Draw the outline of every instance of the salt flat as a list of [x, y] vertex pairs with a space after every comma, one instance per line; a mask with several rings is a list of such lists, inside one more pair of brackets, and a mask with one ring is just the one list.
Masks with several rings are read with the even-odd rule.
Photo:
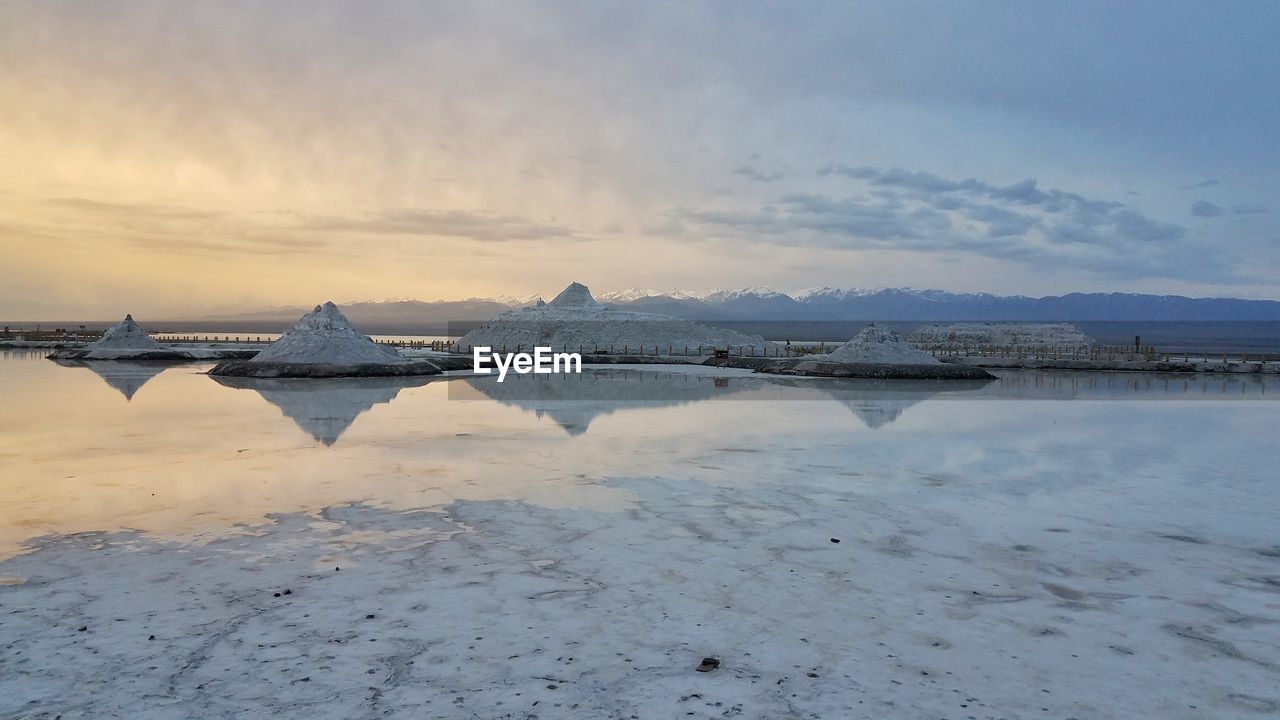
[[[432, 380], [354, 403], [348, 388], [319, 436], [307, 429], [325, 402], [280, 402], [277, 391], [224, 387], [188, 368], [169, 369], [123, 394], [85, 370], [0, 357], [0, 383], [11, 400], [0, 412], [0, 524], [0, 717], [402, 717], [1257, 718], [1280, 712], [1280, 488], [1273, 479], [1280, 451], [1271, 440], [1280, 392], [1263, 381], [1013, 372], [975, 390], [809, 379], [777, 382], [747, 375], [613, 368], [557, 388], [486, 388], [482, 379]], [[583, 408], [572, 433], [559, 421], [574, 401]], [[705, 655], [722, 661], [712, 673], [693, 671]]]

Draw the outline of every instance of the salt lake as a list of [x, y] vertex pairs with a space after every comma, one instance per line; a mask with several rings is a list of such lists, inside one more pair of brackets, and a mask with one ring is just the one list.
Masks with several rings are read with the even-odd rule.
[[[1280, 712], [1280, 403], [1280, 384], [1260, 377], [1001, 371], [992, 383], [782, 379], [696, 366], [586, 368], [582, 375], [329, 381], [213, 380], [199, 364], [165, 368], [134, 363], [55, 364], [36, 351], [0, 354], [0, 718], [62, 718], [280, 715], [313, 717], [646, 718], [690, 717], [1203, 718], [1263, 716]], [[695, 672], [704, 656], [721, 662], [712, 672]]]

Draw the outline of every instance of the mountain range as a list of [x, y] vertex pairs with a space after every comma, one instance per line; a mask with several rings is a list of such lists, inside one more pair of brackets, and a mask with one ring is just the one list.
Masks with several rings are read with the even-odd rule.
[[[1280, 321], [1280, 301], [1119, 293], [1074, 293], [1058, 296], [1030, 297], [898, 288], [867, 290], [822, 287], [789, 294], [765, 286], [735, 290], [713, 290], [702, 292], [658, 291], [636, 289], [596, 293], [597, 300], [620, 309], [663, 314], [696, 321], [744, 323], [886, 321], [907, 322], [946, 321]], [[448, 327], [479, 323], [511, 308], [534, 304], [538, 297], [475, 298], [453, 301], [427, 301], [403, 299], [342, 303], [345, 314], [368, 332], [443, 334]], [[282, 307], [207, 318], [162, 321], [192, 329], [205, 325], [231, 330], [268, 331], [284, 329], [309, 309], [302, 307]]]

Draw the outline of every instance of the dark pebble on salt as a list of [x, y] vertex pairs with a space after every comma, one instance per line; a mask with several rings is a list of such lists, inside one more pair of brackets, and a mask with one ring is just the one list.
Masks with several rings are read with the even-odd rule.
[[78, 628], [79, 633], [80, 632], [84, 632], [88, 630], [87, 626], [82, 626]]
[[292, 590], [290, 589], [286, 589], [283, 591], [283, 595], [290, 595], [292, 594]]
[[156, 636], [154, 635], [150, 635], [148, 639], [150, 641], [154, 641], [156, 638]]
[[695, 669], [699, 672], [709, 672], [719, 667], [721, 662], [717, 658], [711, 657], [704, 657], [699, 666]]
[[273, 593], [273, 596], [279, 598], [277, 597], [281, 597], [281, 593], [280, 592], [277, 592]]
[[376, 615], [371, 613], [366, 615], [366, 619], [375, 619]]
[[840, 538], [836, 538], [832, 537], [834, 538], [830, 538], [830, 542], [836, 544], [840, 543]]

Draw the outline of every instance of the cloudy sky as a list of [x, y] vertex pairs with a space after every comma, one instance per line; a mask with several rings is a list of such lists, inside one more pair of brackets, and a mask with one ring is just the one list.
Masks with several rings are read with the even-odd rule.
[[780, 288], [905, 286], [1037, 295], [1110, 290], [1280, 299], [1280, 4], [1272, 2], [730, 3], [594, 2], [100, 3], [0, 0], [0, 317], [13, 319], [192, 314], [232, 308], [397, 297], [432, 299], [555, 292], [571, 279], [602, 289], [773, 286]]

